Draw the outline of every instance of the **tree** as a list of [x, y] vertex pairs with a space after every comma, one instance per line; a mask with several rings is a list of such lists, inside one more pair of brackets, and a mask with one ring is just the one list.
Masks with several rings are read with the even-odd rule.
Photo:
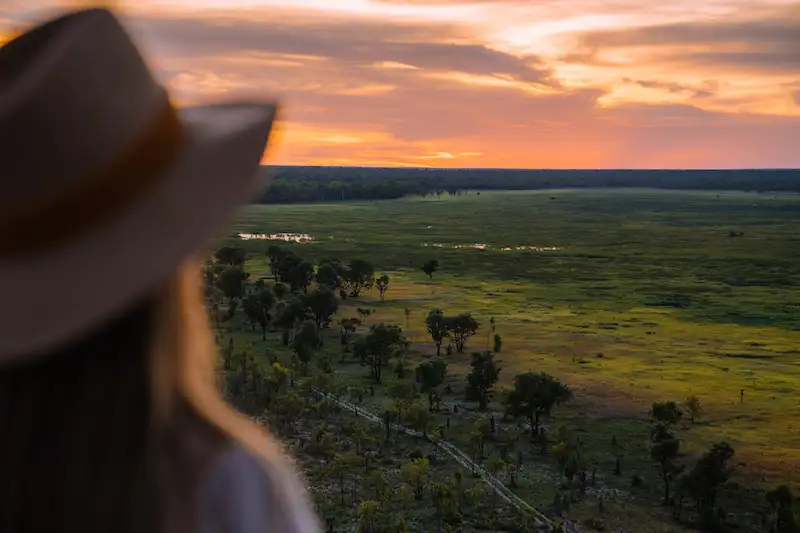
[[390, 437], [390, 432], [392, 425], [399, 421], [399, 412], [397, 408], [397, 403], [393, 401], [386, 403], [381, 414], [381, 418], [383, 423], [387, 441]]
[[296, 291], [301, 290], [306, 294], [314, 275], [314, 265], [308, 261], [303, 260], [291, 266], [293, 267], [285, 274], [284, 281], [288, 282], [293, 292]]
[[493, 388], [498, 380], [500, 369], [497, 365], [491, 352], [474, 352], [471, 357], [471, 365], [472, 369], [466, 378], [468, 383], [466, 389], [467, 399], [477, 401], [480, 409], [486, 409], [488, 403], [491, 399], [493, 394]]
[[338, 478], [340, 486], [341, 504], [344, 505], [345, 501], [345, 496], [346, 482], [348, 478], [354, 476], [354, 467], [361, 463], [361, 459], [356, 455], [352, 453], [346, 453], [342, 454], [337, 454], [333, 460], [329, 462], [327, 472], [328, 476]]
[[374, 283], [374, 268], [369, 262], [357, 259], [351, 261], [343, 274], [343, 287], [349, 296], [354, 297], [358, 297], [363, 291], [371, 288]]
[[436, 356], [440, 358], [441, 352], [441, 346], [445, 338], [446, 338], [450, 335], [449, 324], [441, 309], [435, 309], [430, 311], [426, 319], [426, 328], [436, 346]]
[[491, 434], [491, 426], [489, 420], [485, 417], [479, 417], [474, 424], [470, 436], [470, 441], [475, 449], [480, 455], [482, 457], [485, 451], [485, 445]]
[[242, 305], [246, 315], [251, 324], [252, 329], [255, 330], [255, 324], [257, 323], [261, 326], [262, 334], [262, 341], [266, 341], [266, 332], [271, 316], [269, 312], [275, 300], [274, 296], [268, 289], [262, 289], [255, 293], [247, 295], [242, 301]]
[[430, 424], [433, 420], [433, 416], [429, 410], [422, 404], [418, 402], [414, 402], [407, 405], [402, 414], [404, 422], [427, 437]]
[[342, 275], [344, 268], [338, 260], [334, 259], [324, 259], [319, 262], [315, 276], [316, 283], [321, 286], [326, 286], [332, 290], [335, 291], [341, 287], [342, 283]]
[[432, 279], [433, 273], [437, 270], [439, 266], [439, 262], [436, 260], [429, 260], [422, 265], [421, 270]]
[[679, 421], [683, 414], [676, 402], [672, 401], [657, 402], [652, 403], [651, 415], [655, 422], [660, 422], [664, 423], [668, 426], [675, 424]]
[[292, 349], [300, 360], [303, 366], [303, 373], [307, 371], [307, 366], [311, 359], [314, 349], [319, 346], [320, 339], [318, 330], [315, 323], [311, 320], [304, 322], [300, 330], [295, 336], [291, 344]]
[[793, 510], [794, 498], [790, 488], [786, 484], [778, 486], [774, 489], [767, 492], [766, 497], [770, 510], [771, 533], [796, 533], [799, 531], [797, 521]]
[[378, 529], [378, 519], [380, 512], [380, 505], [377, 501], [371, 500], [366, 500], [359, 505], [357, 527], [359, 533], [375, 533]]
[[355, 334], [357, 327], [360, 323], [360, 320], [356, 318], [341, 318], [339, 324], [341, 329], [340, 334], [340, 339], [342, 347], [342, 362], [344, 362], [344, 353], [351, 337]]
[[273, 286], [273, 292], [277, 299], [282, 300], [289, 291], [288, 287], [283, 283], [279, 282], [275, 282]]
[[361, 322], [366, 325], [368, 317], [373, 313], [372, 309], [358, 307], [357, 311], [362, 318]]
[[463, 353], [466, 342], [468, 338], [476, 334], [479, 324], [469, 313], [464, 313], [453, 317], [446, 317], [447, 328], [455, 344], [458, 353]]
[[224, 296], [230, 299], [237, 298], [241, 298], [245, 292], [245, 281], [249, 278], [249, 274], [245, 272], [242, 266], [238, 266], [228, 265], [220, 272], [216, 282], [219, 289], [223, 292]]
[[696, 419], [701, 416], [703, 410], [699, 399], [696, 395], [692, 395], [687, 398], [685, 407], [690, 417], [691, 424], [694, 424]]
[[338, 310], [339, 301], [332, 289], [326, 286], [320, 286], [302, 299], [305, 305], [313, 314], [315, 323], [318, 328], [326, 328], [330, 324], [333, 314]]
[[735, 454], [733, 449], [727, 442], [720, 442], [712, 445], [711, 449], [700, 457], [688, 475], [688, 489], [695, 502], [701, 524], [706, 527], [713, 527], [719, 522], [715, 512], [717, 497], [720, 487], [726, 483], [732, 474], [732, 467], [728, 464]]
[[276, 324], [284, 330], [284, 344], [288, 344], [293, 338], [295, 329], [301, 322], [307, 318], [307, 309], [303, 301], [299, 298], [295, 298], [288, 302], [282, 302], [278, 305], [277, 310]]
[[428, 394], [429, 404], [429, 409], [433, 411], [434, 395], [437, 391], [437, 389], [444, 381], [447, 370], [447, 363], [440, 359], [430, 361], [426, 361], [422, 363], [417, 367], [416, 372], [417, 382], [421, 383], [422, 392]]
[[531, 427], [531, 434], [535, 436], [539, 431], [540, 418], [542, 414], [550, 416], [552, 408], [556, 405], [569, 401], [572, 397], [572, 392], [570, 388], [549, 374], [541, 372], [529, 372], [515, 376], [514, 381], [514, 388], [510, 391], [505, 400], [507, 414], [513, 417], [524, 416], [529, 420]]
[[493, 453], [487, 460], [485, 464], [485, 468], [490, 474], [495, 475], [504, 469], [505, 465], [503, 461], [500, 457]]
[[403, 466], [401, 470], [401, 475], [408, 485], [412, 488], [415, 500], [421, 501], [422, 499], [429, 474], [429, 460], [422, 458], [418, 458], [411, 461]]
[[242, 248], [229, 246], [223, 246], [214, 253], [214, 257], [221, 265], [243, 266], [245, 261], [245, 252]]
[[293, 252], [276, 245], [268, 247], [267, 254], [269, 261], [270, 270], [276, 282], [282, 282], [289, 283], [290, 274], [299, 264], [303, 262], [303, 259]]
[[437, 523], [437, 532], [441, 532], [442, 518], [445, 512], [451, 512], [456, 503], [456, 498], [455, 491], [452, 484], [447, 481], [433, 483], [434, 506], [436, 511]]
[[502, 346], [502, 338], [500, 334], [495, 333], [494, 336], [493, 351], [498, 354], [501, 350]]
[[389, 282], [390, 280], [388, 275], [384, 274], [376, 279], [375, 283], [379, 292], [380, 300], [383, 301], [385, 296], [385, 294], [388, 290], [389, 286]]
[[669, 423], [662, 421], [655, 423], [650, 440], [650, 454], [653, 459], [659, 466], [659, 473], [664, 484], [664, 504], [670, 504], [670, 482], [679, 474], [681, 470], [676, 461], [679, 452], [680, 442], [671, 432]]
[[270, 406], [271, 412], [276, 414], [279, 422], [281, 426], [290, 429], [291, 432], [294, 432], [296, 428], [295, 424], [302, 414], [305, 407], [305, 401], [295, 392], [289, 391], [281, 394], [275, 397]]
[[390, 358], [405, 350], [408, 343], [399, 327], [395, 325], [378, 324], [371, 326], [369, 334], [355, 342], [354, 349], [356, 355], [366, 364], [370, 366], [372, 376], [377, 383], [381, 383], [382, 370], [388, 363]]
[[563, 425], [558, 427], [556, 434], [556, 438], [557, 444], [553, 445], [551, 449], [552, 455], [555, 457], [560, 469], [560, 475], [570, 483], [578, 473], [585, 472], [586, 466], [586, 462], [581, 445], [581, 441], [577, 437], [572, 429]]

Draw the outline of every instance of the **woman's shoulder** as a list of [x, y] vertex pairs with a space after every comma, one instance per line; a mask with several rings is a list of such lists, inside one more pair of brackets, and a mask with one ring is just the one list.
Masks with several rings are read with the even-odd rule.
[[237, 445], [231, 445], [220, 452], [212, 461], [201, 485], [199, 506], [201, 533], [251, 533], [273, 531], [284, 533], [314, 533], [318, 531], [316, 519], [300, 482], [287, 459], [279, 458], [272, 460], [263, 459]]

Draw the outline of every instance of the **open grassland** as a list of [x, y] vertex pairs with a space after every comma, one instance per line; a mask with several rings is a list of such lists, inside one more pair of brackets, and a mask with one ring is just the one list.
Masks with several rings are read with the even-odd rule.
[[[617, 483], [630, 487], [630, 473], [638, 473], [658, 492], [658, 481], [647, 453], [648, 424], [644, 414], [654, 399], [683, 401], [692, 394], [699, 396], [705, 412], [695, 425], [684, 419], [680, 436], [689, 454], [706, 449], [712, 442], [727, 440], [736, 450], [738, 481], [753, 484], [800, 479], [800, 242], [800, 195], [633, 190], [553, 190], [536, 192], [498, 192], [436, 198], [342, 204], [252, 206], [243, 211], [233, 226], [233, 232], [292, 232], [312, 235], [314, 243], [286, 245], [305, 257], [365, 258], [392, 277], [385, 303], [373, 292], [340, 308], [338, 317], [355, 316], [355, 307], [374, 307], [370, 322], [396, 323], [404, 328], [418, 360], [436, 351], [425, 331], [424, 319], [430, 309], [439, 308], [450, 314], [469, 311], [486, 326], [493, 317], [503, 338], [501, 384], [508, 385], [515, 374], [532, 369], [548, 371], [578, 391], [576, 401], [555, 413], [558, 422], [578, 426], [601, 473], [614, 468], [607, 446], [612, 437], [627, 444], [625, 480]], [[470, 341], [465, 354], [448, 356], [448, 379], [461, 392], [471, 349], [486, 349], [489, 339], [485, 326]], [[253, 254], [246, 267], [255, 277], [270, 275], [262, 253], [274, 241], [250, 240], [239, 243]], [[368, 388], [366, 369], [354, 364], [337, 367], [336, 372]], [[437, 259], [442, 265], [431, 281], [418, 268], [427, 259]], [[540, 503], [550, 494], [528, 494]], [[248, 340], [258, 344], [261, 336], [247, 334]], [[381, 391], [371, 401], [380, 404]]]

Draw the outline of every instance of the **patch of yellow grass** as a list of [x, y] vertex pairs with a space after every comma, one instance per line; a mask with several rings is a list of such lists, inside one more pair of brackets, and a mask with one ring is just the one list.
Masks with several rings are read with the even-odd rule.
[[[390, 273], [392, 280], [385, 305], [374, 302], [377, 312], [369, 321], [396, 323], [406, 328], [405, 306], [412, 310], [406, 333], [420, 351], [431, 354], [432, 346], [423, 322], [430, 309], [441, 308], [448, 314], [471, 311], [484, 326], [469, 343], [467, 351], [488, 348], [487, 329], [489, 318], [494, 316], [504, 347], [498, 358], [502, 366], [501, 382], [508, 385], [515, 374], [530, 370], [548, 371], [577, 389], [600, 410], [628, 410], [642, 415], [654, 400], [683, 400], [695, 393], [700, 399], [706, 414], [685, 435], [688, 450], [702, 450], [715, 441], [726, 440], [736, 448], [737, 460], [745, 464], [744, 471], [776, 479], [800, 478], [800, 403], [796, 392], [800, 389], [800, 366], [797, 359], [800, 333], [774, 328], [712, 323], [690, 323], [679, 320], [671, 310], [642, 308], [623, 313], [600, 311], [576, 312], [566, 307], [553, 307], [526, 300], [522, 292], [506, 292], [522, 285], [474, 283], [412, 282], [400, 273]], [[452, 369], [466, 371], [468, 355], [453, 356]], [[373, 305], [372, 293], [362, 302], [346, 304], [340, 314], [347, 315], [349, 306]], [[740, 404], [740, 390], [744, 388], [744, 401]]]

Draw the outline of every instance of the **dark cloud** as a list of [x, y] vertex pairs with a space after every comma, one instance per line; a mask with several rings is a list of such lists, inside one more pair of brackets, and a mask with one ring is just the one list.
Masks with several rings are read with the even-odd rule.
[[164, 54], [191, 57], [221, 55], [250, 51], [321, 57], [351, 65], [363, 65], [381, 62], [402, 63], [423, 69], [459, 71], [476, 75], [505, 75], [521, 81], [535, 83], [551, 83], [550, 74], [535, 57], [518, 57], [478, 44], [462, 44], [453, 42], [462, 36], [457, 28], [430, 24], [411, 25], [397, 22], [353, 21], [296, 21], [289, 23], [278, 20], [271, 21], [179, 19], [139, 19], [133, 24], [156, 41], [156, 50]]
[[658, 89], [666, 91], [673, 94], [687, 94], [693, 97], [709, 97], [715, 95], [718, 89], [718, 83], [714, 80], [706, 80], [696, 86], [692, 86], [675, 82], [655, 80], [633, 80], [629, 78], [623, 78], [623, 82], [630, 84], [635, 84], [644, 88]]
[[580, 37], [580, 46], [566, 57], [589, 64], [600, 63], [599, 55], [605, 49], [642, 47], [659, 47], [664, 50], [657, 55], [660, 60], [762, 71], [800, 72], [800, 10], [795, 7], [773, 13], [772, 17], [746, 21], [725, 21], [698, 23], [680, 23], [613, 30], [603, 30], [587, 32]]

